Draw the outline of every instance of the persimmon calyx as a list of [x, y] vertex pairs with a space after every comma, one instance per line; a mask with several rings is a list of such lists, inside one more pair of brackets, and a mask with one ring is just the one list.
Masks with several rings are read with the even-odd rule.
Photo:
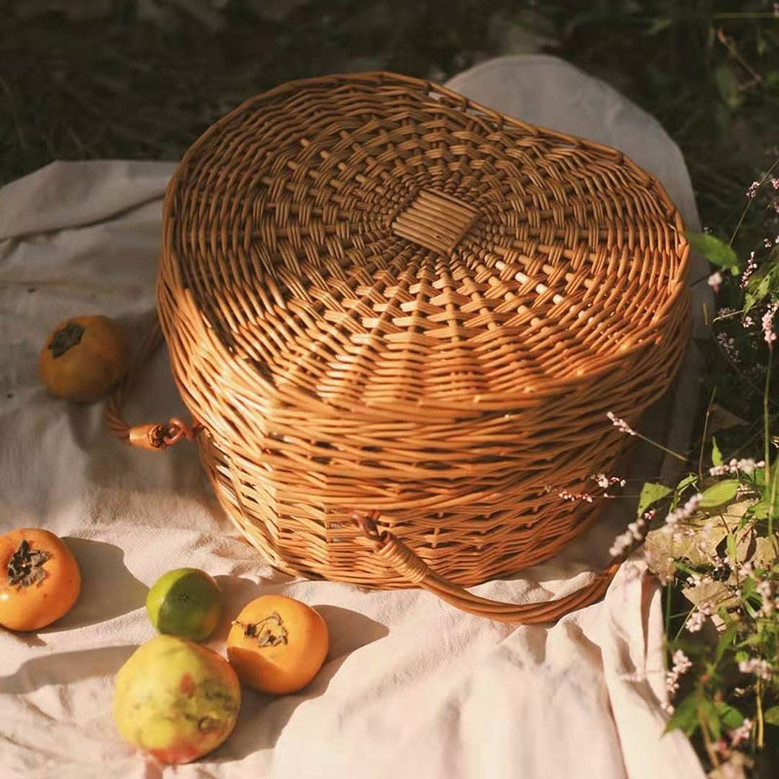
[[288, 644], [288, 632], [281, 617], [278, 612], [274, 611], [267, 617], [256, 623], [244, 623], [236, 620], [232, 624], [241, 626], [246, 637], [256, 639], [260, 647], [272, 647], [284, 644]]
[[44, 565], [52, 556], [50, 552], [43, 550], [33, 550], [27, 540], [23, 539], [9, 561], [7, 568], [7, 575], [9, 584], [20, 589], [39, 584], [46, 578], [47, 574]]
[[60, 357], [72, 347], [80, 343], [82, 337], [85, 331], [85, 327], [77, 322], [69, 322], [63, 327], [57, 330], [54, 334], [48, 347], [52, 353], [54, 358]]

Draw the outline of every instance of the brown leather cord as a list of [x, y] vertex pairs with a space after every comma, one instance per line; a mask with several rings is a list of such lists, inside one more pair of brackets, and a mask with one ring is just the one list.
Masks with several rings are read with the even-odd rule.
[[188, 424], [177, 417], [173, 417], [166, 423], [154, 423], [131, 426], [124, 420], [122, 411], [128, 393], [135, 384], [144, 368], [161, 344], [163, 339], [159, 323], [157, 319], [147, 333], [140, 345], [128, 372], [108, 399], [105, 410], [105, 417], [109, 431], [118, 439], [129, 445], [151, 451], [163, 451], [184, 438], [193, 442], [202, 428], [198, 422]]

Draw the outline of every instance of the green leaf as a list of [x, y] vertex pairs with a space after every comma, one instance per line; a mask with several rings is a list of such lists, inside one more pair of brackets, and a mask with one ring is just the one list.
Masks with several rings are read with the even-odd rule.
[[734, 729], [740, 726], [745, 719], [742, 713], [732, 706], [723, 702], [720, 702], [715, 704], [716, 711], [722, 723], [729, 729]]
[[721, 466], [723, 463], [723, 461], [721, 453], [715, 438], [712, 438], [712, 462], [714, 466]]
[[686, 488], [697, 483], [698, 477], [696, 474], [690, 474], [679, 482], [674, 491], [674, 509], [676, 506], [676, 502]]
[[734, 275], [739, 274], [739, 260], [734, 250], [730, 246], [714, 236], [709, 234], [687, 231], [685, 234], [692, 248], [702, 255], [711, 263], [716, 266], [729, 271]]
[[652, 36], [657, 34], [670, 27], [673, 23], [673, 19], [666, 17], [658, 17], [653, 19], [651, 24], [647, 30], [647, 35]]
[[736, 495], [741, 481], [732, 479], [722, 481], [715, 484], [708, 488], [702, 493], [699, 505], [703, 508], [711, 508], [719, 506], [732, 500]]
[[699, 719], [705, 720], [709, 731], [712, 733], [715, 739], [721, 738], [721, 725], [718, 713], [713, 703], [706, 698], [702, 698], [698, 708]]
[[738, 560], [738, 553], [735, 536], [730, 531], [727, 536], [726, 545], [728, 555], [734, 563]]
[[698, 698], [696, 693], [692, 693], [682, 700], [669, 720], [666, 726], [665, 733], [677, 729], [682, 729], [688, 736], [692, 735], [699, 726], [698, 711]]
[[730, 647], [737, 632], [737, 624], [732, 624], [720, 635], [714, 657], [715, 665], [719, 663], [725, 651]]
[[768, 518], [769, 508], [768, 501], [762, 500], [752, 506], [750, 510], [750, 516], [756, 520], [764, 520]]
[[672, 489], [664, 485], [656, 483], [646, 482], [642, 485], [637, 511], [637, 516], [641, 517], [650, 506], [658, 501], [672, 492]]
[[714, 75], [715, 81], [721, 97], [726, 105], [732, 110], [736, 109], [740, 104], [742, 99], [740, 94], [736, 77], [731, 68], [724, 64], [722, 64], [716, 68]]
[[779, 705], [770, 708], [764, 711], [763, 716], [764, 722], [775, 726], [779, 726]]

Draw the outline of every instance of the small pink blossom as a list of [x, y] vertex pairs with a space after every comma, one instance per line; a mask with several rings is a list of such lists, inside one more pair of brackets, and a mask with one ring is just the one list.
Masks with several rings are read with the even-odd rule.
[[741, 276], [739, 284], [742, 289], [746, 288], [747, 283], [757, 268], [757, 264], [754, 251], [750, 255], [747, 265]]
[[773, 341], [776, 341], [777, 336], [773, 329], [773, 319], [779, 306], [779, 302], [770, 304], [762, 318], [761, 323], [765, 342], [772, 348]]
[[631, 522], [624, 533], [617, 537], [608, 552], [612, 558], [619, 556], [626, 550], [631, 547], [635, 541], [640, 541], [644, 536], [644, 530], [646, 526], [646, 521], [643, 517], [633, 522]]
[[696, 609], [688, 618], [685, 625], [687, 631], [692, 633], [700, 631], [706, 619], [703, 613]]
[[761, 181], [757, 180], [752, 182], [752, 183], [749, 187], [746, 192], [746, 197], [753, 199], [756, 195], [759, 188]]
[[672, 658], [673, 664], [671, 669], [666, 672], [666, 687], [668, 692], [671, 697], [678, 691], [679, 687], [678, 679], [692, 667], [692, 662], [682, 650], [678, 649], [673, 652]]
[[736, 747], [744, 741], [748, 740], [750, 736], [753, 723], [751, 719], [745, 718], [741, 726], [735, 729], [730, 730], [728, 734], [733, 747]]
[[721, 286], [723, 282], [723, 278], [720, 272], [716, 271], [709, 276], [707, 280], [708, 285], [715, 291], [713, 292], [719, 292]]
[[702, 497], [700, 493], [695, 493], [683, 506], [669, 512], [664, 523], [672, 527], [676, 526], [679, 522], [691, 516], [698, 507]]
[[756, 588], [758, 593], [762, 599], [762, 605], [759, 612], [761, 616], [768, 617], [775, 611], [775, 602], [773, 598], [773, 592], [772, 583], [766, 580], [762, 580], [757, 582]]
[[564, 500], [572, 502], [581, 501], [589, 503], [593, 503], [594, 499], [592, 495], [585, 493], [573, 493], [563, 488], [558, 491], [558, 496]]
[[771, 666], [765, 659], [749, 658], [748, 660], [740, 661], [738, 665], [739, 670], [743, 673], [750, 673], [755, 675], [759, 678], [768, 681], [772, 679], [772, 671]]
[[614, 485], [618, 485], [623, 488], [626, 484], [625, 479], [613, 476], [609, 477], [602, 473], [600, 473], [591, 477], [598, 485], [601, 489], [605, 490]]
[[733, 362], [738, 362], [739, 358], [738, 350], [734, 338], [725, 334], [727, 333], [719, 332], [716, 337], [717, 342], [727, 357]]
[[726, 464], [710, 467], [709, 474], [714, 476], [731, 475], [738, 475], [739, 472], [747, 475], [752, 474], [756, 469], [765, 466], [764, 461], [756, 461], [750, 458], [737, 459], [733, 458]]
[[625, 421], [626, 420], [617, 417], [610, 410], [606, 415], [611, 422], [616, 427], [622, 432], [633, 437], [637, 435], [636, 431], [631, 428]]

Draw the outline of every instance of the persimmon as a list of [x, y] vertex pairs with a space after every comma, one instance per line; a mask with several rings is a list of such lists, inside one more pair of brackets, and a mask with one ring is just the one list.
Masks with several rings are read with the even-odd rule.
[[126, 372], [128, 365], [127, 350], [121, 328], [114, 320], [102, 315], [73, 317], [60, 323], [47, 339], [38, 361], [38, 376], [51, 394], [57, 397], [78, 402], [92, 402], [104, 397]]
[[79, 595], [81, 586], [81, 575], [77, 562], [62, 540], [51, 532], [37, 528], [24, 528], [14, 530], [0, 537], [0, 625], [15, 631], [31, 631], [45, 627], [65, 615], [74, 605]]
[[308, 605], [289, 597], [278, 595], [265, 595], [247, 604], [234, 621], [227, 639], [228, 659], [244, 682], [258, 691], [275, 694], [291, 693], [303, 688], [312, 680], [322, 666], [330, 645], [327, 626], [320, 614]]

